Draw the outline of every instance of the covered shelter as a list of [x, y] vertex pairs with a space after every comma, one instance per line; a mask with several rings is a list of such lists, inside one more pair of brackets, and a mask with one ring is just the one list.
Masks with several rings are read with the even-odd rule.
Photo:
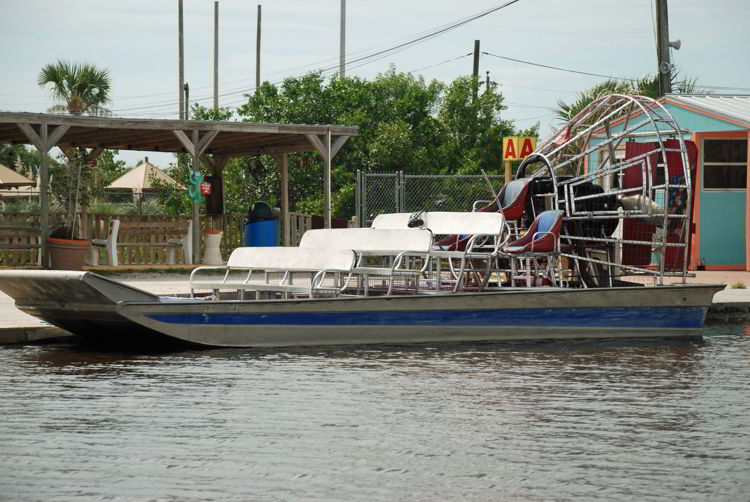
[[[331, 169], [332, 159], [349, 138], [358, 134], [358, 128], [349, 126], [279, 124], [240, 122], [112, 118], [8, 112], [0, 112], [0, 143], [33, 144], [41, 154], [40, 176], [41, 234], [43, 266], [47, 266], [46, 238], [49, 234], [49, 202], [46, 188], [49, 182], [48, 159], [49, 151], [56, 146], [64, 151], [74, 148], [91, 148], [89, 160], [93, 160], [106, 149], [186, 153], [191, 155], [193, 174], [198, 175], [200, 162], [204, 162], [214, 176], [220, 176], [228, 160], [234, 157], [258, 156], [265, 153], [274, 157], [280, 172], [284, 243], [289, 244], [288, 153], [318, 151], [323, 158], [324, 217], [326, 228], [331, 226]], [[193, 232], [193, 255], [196, 261], [200, 260], [200, 232]], [[193, 203], [193, 228], [200, 228], [199, 204]]]
[[29, 179], [6, 166], [0, 163], [0, 189], [35, 186], [36, 182]]
[[176, 186], [184, 190], [186, 188], [176, 181], [159, 168], [150, 163], [147, 156], [144, 161], [139, 164], [134, 168], [129, 170], [106, 187], [107, 190], [118, 191], [131, 191], [135, 194], [141, 194], [145, 192], [152, 192], [157, 190], [155, 182], [160, 182], [167, 185]]

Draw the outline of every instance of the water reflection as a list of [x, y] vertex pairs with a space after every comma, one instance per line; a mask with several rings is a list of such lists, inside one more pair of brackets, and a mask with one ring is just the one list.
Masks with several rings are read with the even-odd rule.
[[750, 325], [710, 326], [705, 342], [679, 341], [429, 345], [258, 350], [229, 349], [156, 353], [111, 353], [68, 345], [0, 348], [0, 384], [5, 392], [0, 404], [0, 499], [15, 500], [392, 500], [470, 499], [474, 500], [739, 499], [750, 489], [750, 435], [746, 426], [750, 383]]

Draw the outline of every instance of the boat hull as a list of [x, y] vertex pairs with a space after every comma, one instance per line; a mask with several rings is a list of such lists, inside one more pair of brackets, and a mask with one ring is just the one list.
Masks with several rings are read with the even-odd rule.
[[595, 289], [521, 288], [479, 293], [355, 298], [244, 301], [192, 301], [188, 299], [163, 299], [91, 273], [66, 272], [67, 276], [45, 272], [21, 276], [0, 272], [0, 288], [15, 298], [17, 308], [77, 334], [102, 341], [144, 343], [148, 341], [161, 344], [166, 340], [213, 347], [266, 347], [488, 341], [521, 341], [599, 338], [697, 337], [702, 335], [705, 316], [713, 295], [724, 286], [692, 285]]

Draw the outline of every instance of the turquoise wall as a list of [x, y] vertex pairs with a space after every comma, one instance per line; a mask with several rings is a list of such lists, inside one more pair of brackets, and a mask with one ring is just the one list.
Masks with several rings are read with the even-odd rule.
[[[707, 265], [743, 265], [746, 260], [746, 220], [749, 208], [746, 207], [746, 191], [710, 191], [700, 190], [700, 248], [699, 257], [704, 258]], [[746, 129], [735, 124], [678, 107], [668, 103], [665, 107], [682, 129], [690, 129], [691, 133], [710, 132], [737, 131]], [[599, 162], [598, 151], [589, 155], [589, 169], [595, 169]], [[651, 125], [642, 127], [638, 132], [653, 131]], [[613, 131], [622, 132], [623, 125], [613, 126]], [[590, 144], [594, 145], [602, 142], [602, 140], [592, 140]], [[639, 138], [638, 141], [648, 141], [654, 138]], [[684, 139], [690, 139], [689, 133]]]
[[668, 104], [665, 107], [677, 122], [682, 129], [687, 129], [694, 133], [703, 132], [734, 131], [744, 130], [744, 128], [732, 123], [704, 115]]
[[702, 191], [700, 205], [700, 257], [704, 259], [707, 265], [737, 265], [744, 264], [746, 255], [745, 244], [746, 219], [747, 215], [746, 204], [746, 195], [744, 191], [738, 192], [728, 192]]

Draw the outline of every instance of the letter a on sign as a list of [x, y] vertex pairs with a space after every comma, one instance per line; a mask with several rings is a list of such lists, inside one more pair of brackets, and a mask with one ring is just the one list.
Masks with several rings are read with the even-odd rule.
[[518, 160], [518, 137], [505, 137], [503, 141], [503, 160]]
[[535, 149], [536, 137], [521, 137], [522, 143], [520, 154], [520, 158], [524, 159], [532, 153]]

